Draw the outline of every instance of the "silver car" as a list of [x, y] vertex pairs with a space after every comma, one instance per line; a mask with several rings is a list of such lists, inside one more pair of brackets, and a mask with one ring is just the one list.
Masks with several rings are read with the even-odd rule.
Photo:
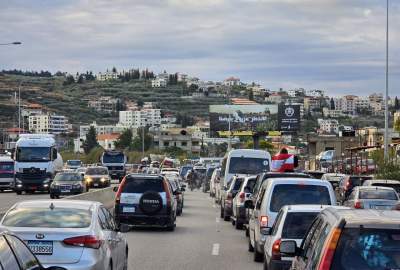
[[118, 231], [112, 215], [101, 203], [88, 201], [72, 200], [37, 200], [33, 201], [25, 201], [17, 203], [5, 214], [0, 223], [0, 231], [11, 231], [25, 242], [45, 267], [56, 265], [71, 270], [126, 270], [128, 259], [128, 244], [123, 234]]
[[354, 188], [352, 192], [344, 203], [343, 205], [346, 206], [358, 209], [367, 209], [386, 210], [390, 210], [396, 206], [399, 202], [399, 197], [395, 190], [389, 187], [369, 186], [359, 186]]

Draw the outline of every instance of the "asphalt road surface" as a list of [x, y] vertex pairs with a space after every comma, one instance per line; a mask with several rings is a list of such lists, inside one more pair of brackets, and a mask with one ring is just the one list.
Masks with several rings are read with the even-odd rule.
[[170, 232], [152, 229], [142, 230], [134, 230], [126, 234], [129, 244], [129, 269], [132, 270], [179, 270], [184, 269], [193, 270], [208, 269], [228, 270], [243, 269], [249, 270], [256, 269], [262, 269], [262, 264], [253, 262], [252, 254], [247, 251], [248, 242], [243, 231], [239, 231], [234, 229], [230, 222], [225, 222], [219, 218], [219, 205], [214, 205], [209, 195], [199, 191], [185, 192], [185, 207], [183, 211], [183, 215], [177, 219], [177, 226], [174, 232]]

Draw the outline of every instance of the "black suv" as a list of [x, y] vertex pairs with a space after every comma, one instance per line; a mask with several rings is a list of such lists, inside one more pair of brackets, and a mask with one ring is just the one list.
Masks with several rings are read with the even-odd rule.
[[400, 211], [358, 210], [344, 209], [344, 207], [329, 207], [321, 212], [314, 221], [304, 239], [300, 247], [296, 247], [296, 242], [292, 240], [281, 241], [279, 249], [282, 256], [289, 255], [295, 255], [291, 268], [298, 270], [313, 269], [336, 270], [358, 269], [369, 270], [400, 269], [400, 231], [399, 227], [400, 221]]
[[131, 226], [140, 227], [144, 226], [165, 228], [169, 230], [173, 231], [175, 227], [176, 217], [176, 204], [175, 195], [167, 179], [159, 175], [133, 174], [128, 174], [123, 180], [117, 190], [115, 205], [115, 217], [117, 224], [126, 224]]

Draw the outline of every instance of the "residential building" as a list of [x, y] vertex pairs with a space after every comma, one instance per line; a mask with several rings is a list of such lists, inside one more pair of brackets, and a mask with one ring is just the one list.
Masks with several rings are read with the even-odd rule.
[[120, 134], [118, 133], [112, 133], [108, 134], [101, 134], [97, 135], [97, 140], [100, 146], [104, 148], [106, 150], [115, 150], [115, 144], [120, 136]]
[[231, 104], [234, 105], [258, 105], [258, 103], [254, 101], [244, 98], [231, 98]]
[[122, 103], [121, 99], [111, 97], [103, 96], [98, 98], [94, 99], [88, 101], [88, 107], [92, 108], [98, 112], [111, 113], [117, 112], [119, 104], [123, 104]]
[[354, 105], [356, 110], [360, 111], [361, 110], [366, 110], [370, 109], [370, 100], [368, 98], [358, 97], [354, 100]]
[[153, 88], [162, 88], [166, 87], [168, 83], [168, 79], [162, 78], [156, 78], [151, 81], [151, 84]]
[[333, 109], [333, 110], [326, 107], [324, 107], [323, 110], [323, 115], [326, 117], [333, 118], [337, 118], [341, 117], [346, 116], [343, 112], [342, 110]]
[[53, 114], [42, 114], [38, 115], [30, 115], [28, 119], [29, 127], [29, 131], [33, 133], [37, 133], [58, 134], [70, 132], [69, 131], [68, 119], [65, 116]]
[[318, 123], [320, 127], [319, 131], [321, 132], [319, 133], [325, 133], [329, 134], [333, 133], [337, 134], [339, 131], [339, 124], [337, 120], [333, 119], [318, 119]]
[[297, 88], [299, 89], [295, 89], [287, 90], [288, 96], [293, 98], [296, 97], [306, 96], [306, 92], [305, 89], [301, 88]]
[[123, 126], [135, 128], [146, 126], [157, 126], [161, 125], [161, 110], [159, 109], [141, 109], [143, 110], [131, 111], [120, 111], [119, 114], [119, 124]]
[[179, 73], [178, 74], [177, 81], [180, 82], [187, 82], [187, 81], [189, 77], [187, 74]]
[[230, 77], [226, 79], [225, 79], [223, 83], [226, 86], [237, 86], [241, 85], [240, 79], [235, 77]]
[[154, 146], [159, 149], [162, 150], [169, 147], [177, 147], [189, 153], [195, 154], [199, 154], [201, 150], [201, 138], [197, 138], [192, 136], [192, 132], [188, 129], [176, 128], [171, 128], [173, 129], [161, 130], [156, 131], [153, 137], [154, 142]]
[[359, 98], [356, 96], [352, 95], [348, 95], [343, 97], [338, 98], [334, 98], [335, 105], [335, 109], [337, 110], [341, 110], [344, 113], [348, 115], [355, 115], [356, 113], [356, 100]]
[[21, 116], [24, 117], [29, 117], [30, 115], [34, 115], [43, 114], [43, 106], [39, 104], [33, 103], [29, 103], [31, 104], [21, 106]]
[[312, 112], [316, 109], [322, 108], [321, 107], [321, 98], [316, 97], [312, 96], [308, 96], [304, 98], [304, 110], [307, 112]]
[[278, 104], [282, 102], [283, 102], [283, 100], [282, 96], [275, 92], [273, 93], [272, 93], [267, 97], [265, 99], [266, 102], [269, 102], [274, 104]]
[[268, 90], [263, 87], [262, 86], [258, 84], [252, 83], [246, 87], [247, 90], [251, 90], [252, 91], [254, 96], [258, 96], [263, 97], [268, 93]]
[[307, 91], [307, 95], [313, 97], [323, 97], [325, 96], [325, 92], [323, 90], [319, 90], [315, 89], [313, 90], [309, 90]]
[[369, 96], [368, 98], [370, 102], [383, 103], [384, 99], [383, 94], [374, 93], [370, 95]]
[[160, 73], [155, 77], [158, 79], [165, 79], [166, 82], [170, 81], [169, 80], [169, 75], [171, 74], [168, 74], [164, 69], [164, 72]]
[[96, 77], [97, 80], [102, 81], [113, 80], [118, 79], [119, 74], [116, 72], [108, 71], [108, 69], [105, 73], [99, 72], [97, 76]]
[[104, 134], [118, 133], [122, 133], [127, 127], [120, 125], [97, 125], [96, 121], [89, 125], [81, 125], [80, 128], [80, 136], [81, 138], [85, 138], [91, 126], [92, 126], [95, 128], [96, 132], [97, 135]]

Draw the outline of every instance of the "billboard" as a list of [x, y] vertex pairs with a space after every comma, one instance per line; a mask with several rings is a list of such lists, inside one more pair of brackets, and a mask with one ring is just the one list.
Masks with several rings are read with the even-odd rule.
[[278, 114], [278, 130], [282, 131], [293, 132], [298, 131], [300, 127], [300, 105], [281, 104], [279, 105]]
[[215, 132], [220, 131], [228, 131], [230, 126], [230, 131], [254, 131], [268, 125], [268, 122], [271, 121], [272, 115], [276, 115], [278, 111], [278, 105], [261, 105], [210, 105], [209, 109], [210, 123], [210, 130]]

